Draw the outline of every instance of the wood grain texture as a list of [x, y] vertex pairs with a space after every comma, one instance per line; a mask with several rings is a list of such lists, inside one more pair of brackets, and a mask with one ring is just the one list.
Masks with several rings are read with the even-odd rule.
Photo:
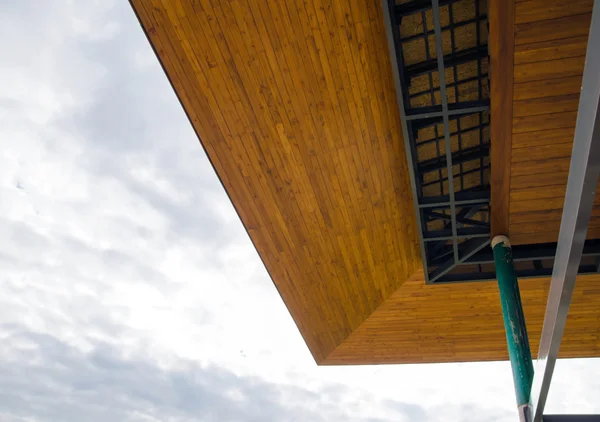
[[[539, 243], [556, 243], [558, 240], [559, 231], [551, 231], [547, 232], [539, 231], [533, 234], [531, 233], [520, 233], [511, 235], [511, 244], [518, 245], [524, 244]], [[592, 239], [600, 239], [600, 228], [596, 227], [589, 227], [587, 233], [587, 238]]]
[[539, 176], [543, 178], [545, 174], [553, 172], [568, 174], [570, 163], [570, 159], [565, 159], [568, 157], [561, 157], [554, 159], [547, 159], [536, 161], [526, 161], [513, 163], [511, 167], [511, 186], [515, 177], [528, 175], [529, 176], [541, 175]]
[[557, 19], [541, 20], [515, 25], [515, 45], [529, 44], [574, 37], [581, 36], [587, 37], [591, 20], [591, 13], [588, 14], [569, 16]]
[[[561, 218], [559, 218], [539, 220], [539, 219], [522, 223], [511, 221], [511, 227], [514, 227], [516, 232], [522, 235], [527, 234], [550, 233], [558, 233], [560, 228]], [[600, 225], [600, 217], [594, 217], [590, 219], [589, 225], [589, 229], [597, 229]]]
[[[341, 3], [322, 0], [277, 2], [242, 0], [228, 2], [172, 0], [130, 1], [206, 152], [267, 269], [317, 363], [346, 364], [472, 361], [506, 359], [506, 345], [496, 283], [477, 283], [434, 286], [424, 285], [411, 191], [380, 4], [369, 0]], [[553, 85], [545, 79], [529, 83], [534, 88], [516, 87], [512, 71], [514, 58], [513, 35], [519, 37], [524, 66], [547, 60], [578, 58], [576, 44], [526, 47], [537, 23], [525, 17], [518, 29], [514, 27], [514, 1], [491, 0], [489, 9], [492, 52], [492, 79], [493, 151], [506, 159], [492, 177], [496, 182], [529, 190], [536, 175], [554, 173], [545, 180], [552, 194], [532, 201], [533, 207], [524, 206], [520, 189], [512, 192], [517, 207], [513, 210], [509, 188], [500, 202], [507, 231], [511, 221], [524, 230], [511, 236], [512, 242], [552, 239], [560, 211], [561, 178], [568, 172], [567, 146], [573, 119], [572, 103], [577, 74], [567, 83]], [[583, 277], [578, 281], [561, 351], [562, 356], [598, 356], [600, 277]], [[524, 280], [522, 295], [534, 350], [537, 346], [549, 280]], [[538, 25], [539, 35], [533, 43], [550, 42], [559, 38]], [[531, 155], [529, 160], [513, 159], [515, 149]], [[533, 107], [547, 107], [553, 114], [526, 111]], [[590, 234], [600, 235], [596, 214]], [[559, 23], [555, 34], [566, 34], [566, 23]], [[547, 145], [565, 145], [552, 156]], [[557, 87], [554, 95], [547, 95], [547, 86]], [[586, 35], [574, 27], [572, 37]]]
[[513, 115], [515, 117], [523, 117], [543, 114], [560, 113], [564, 112], [577, 111], [579, 99], [579, 94], [567, 94], [569, 95], [556, 96], [545, 98], [538, 98], [516, 101], [514, 102]]
[[512, 123], [513, 129], [513, 133], [524, 133], [575, 127], [577, 113], [577, 111], [543, 114], [520, 117], [515, 117]]
[[[503, 326], [501, 306], [496, 282], [487, 282], [432, 286], [424, 285], [421, 271], [404, 284], [334, 351], [322, 362], [326, 364], [394, 363], [411, 363], [501, 360], [507, 359], [506, 339]], [[590, 357], [600, 355], [600, 309], [597, 305], [600, 300], [600, 275], [580, 276], [577, 281], [560, 352], [560, 357]], [[537, 354], [550, 279], [521, 279], [520, 284], [522, 301], [533, 355]]]
[[514, 95], [513, 100], [518, 101], [539, 98], [543, 98], [566, 95], [573, 94], [579, 94], [581, 89], [582, 75], [580, 74], [572, 77], [563, 77], [552, 79], [545, 79], [516, 84], [515, 83], [513, 94]]
[[577, 15], [591, 13], [592, 8], [590, 0], [527, 0], [529, 1], [518, 2], [516, 6], [515, 21], [518, 24], [557, 19]]
[[505, 69], [513, 69], [514, 55], [514, 38], [515, 4], [514, 0], [489, 0], [489, 21], [490, 81], [491, 115], [493, 116], [490, 127], [491, 150], [490, 154], [491, 166], [491, 224], [492, 236], [503, 234], [508, 234], [509, 226], [508, 218], [510, 206], [509, 201], [511, 162], [511, 148], [512, 137], [511, 124], [513, 117], [513, 73]]
[[[512, 132], [511, 174], [510, 187], [509, 234], [512, 244], [556, 242], [558, 235], [570, 163], [586, 49], [592, 0], [577, 0], [573, 2], [565, 2], [557, 0], [525, 0], [516, 5], [514, 86]], [[596, 238], [600, 233], [594, 218], [588, 232], [588, 238]]]
[[513, 148], [516, 149], [528, 147], [534, 147], [567, 143], [572, 143], [575, 130], [574, 126], [570, 127], [562, 128], [551, 130], [533, 131], [513, 134]]
[[560, 57], [565, 58], [585, 56], [587, 45], [587, 36], [577, 36], [568, 38], [556, 39], [548, 41], [528, 44], [523, 44], [515, 46], [515, 65], [519, 65], [544, 61], [551, 57]]
[[422, 266], [410, 184], [380, 4], [363, 0], [345, 4], [322, 1], [265, 2], [260, 0], [235, 1], [131, 0], [133, 6], [210, 159], [266, 267], [317, 362], [321, 361], [417, 269]]
[[[514, 83], [522, 83], [540, 80], [544, 80], [558, 78], [581, 75], [585, 60], [585, 56], [563, 58], [551, 59], [554, 55], [549, 55], [547, 60], [524, 64], [515, 66], [514, 71]], [[555, 50], [550, 53], [558, 53]]]

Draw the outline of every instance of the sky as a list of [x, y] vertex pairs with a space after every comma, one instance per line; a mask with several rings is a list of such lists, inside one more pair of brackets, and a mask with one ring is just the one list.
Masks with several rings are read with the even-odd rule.
[[[127, 1], [0, 1], [0, 248], [0, 421], [242, 421], [281, 422], [488, 421], [507, 422], [517, 420], [510, 365], [506, 362], [462, 364], [340, 367], [317, 367], [208, 161]], [[559, 360], [548, 402], [548, 413], [600, 413], [600, 360]]]

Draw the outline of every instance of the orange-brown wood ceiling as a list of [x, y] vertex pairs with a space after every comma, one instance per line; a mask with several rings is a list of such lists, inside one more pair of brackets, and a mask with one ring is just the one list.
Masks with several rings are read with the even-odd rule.
[[[492, 113], [497, 126], [512, 127], [511, 133], [496, 134], [492, 143], [492, 175], [507, 172], [505, 178], [492, 185], [492, 196], [496, 199], [492, 209], [494, 232], [507, 233], [513, 244], [557, 242], [571, 155], [593, 0], [517, 0], [514, 6], [514, 37], [505, 40], [513, 50], [505, 51], [502, 60], [514, 62], [514, 70], [507, 79], [497, 86], [502, 93], [492, 95]], [[588, 239], [600, 238], [600, 198], [594, 209], [588, 232]], [[506, 114], [501, 114], [503, 108], [508, 109]], [[508, 151], [502, 149], [508, 145]]]
[[[424, 285], [422, 271], [415, 274], [333, 352], [329, 355], [326, 364], [458, 362], [500, 360], [508, 358], [501, 306], [496, 282], [483, 282], [442, 285]], [[578, 276], [560, 351], [560, 357], [587, 357], [600, 355], [600, 275]], [[519, 281], [526, 322], [533, 356], [537, 356], [550, 279], [524, 279]]]
[[[317, 363], [427, 362], [502, 359], [506, 357], [499, 302], [494, 283], [424, 286], [412, 198], [380, 4], [378, 0], [331, 2], [325, 0], [273, 2], [258, 0], [239, 1], [131, 0], [133, 7], [228, 194]], [[598, 319], [600, 315], [600, 277], [584, 277], [578, 284], [562, 351], [565, 356], [598, 356]], [[524, 302], [534, 345], [545, 303], [547, 281], [533, 280], [524, 282]]]
[[321, 361], [417, 269], [421, 264], [412, 197], [380, 5], [373, 1], [340, 2], [268, 1], [136, 1], [132, 3], [221, 180], [280, 293], [317, 361]]

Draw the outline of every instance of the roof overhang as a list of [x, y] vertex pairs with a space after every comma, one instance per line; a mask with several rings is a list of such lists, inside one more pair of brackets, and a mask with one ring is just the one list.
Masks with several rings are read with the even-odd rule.
[[[507, 358], [499, 301], [494, 282], [426, 285], [423, 259], [423, 218], [415, 190], [414, 165], [403, 131], [402, 119], [420, 120], [416, 114], [399, 113], [394, 75], [382, 7], [370, 1], [336, 2], [207, 2], [130, 1], [211, 162], [259, 254], [317, 363], [342, 364], [474, 361]], [[564, 356], [598, 356], [597, 323], [599, 317], [600, 276], [585, 276], [577, 284], [562, 351]], [[443, 221], [441, 230], [447, 230], [448, 215], [451, 222], [450, 252], [455, 259], [459, 234], [471, 235], [469, 219], [489, 224], [489, 193], [484, 199], [488, 207], [462, 216], [459, 191], [454, 194], [454, 213], [449, 199], [443, 205], [451, 210], [427, 216]], [[533, 350], [540, 329], [548, 283], [546, 279], [523, 280], [522, 291]], [[482, 116], [476, 136], [479, 154], [473, 161], [485, 163], [474, 174], [485, 181], [486, 120]], [[484, 259], [490, 253], [483, 244], [467, 256], [458, 249], [460, 263], [482, 272]], [[425, 111], [451, 131], [452, 105]], [[442, 30], [450, 2], [441, 0], [440, 29], [424, 27], [426, 32]], [[422, 72], [428, 64], [434, 73], [439, 61], [413, 65], [413, 70]], [[436, 147], [432, 154], [423, 165], [436, 167], [438, 154]], [[493, 25], [494, 10], [503, 0], [491, 0], [490, 19]], [[431, 7], [431, 3], [413, 0], [408, 7]], [[443, 167], [457, 158], [450, 150]], [[551, 248], [537, 251], [538, 255], [552, 254]], [[478, 109], [470, 113], [483, 116], [486, 110]], [[535, 266], [529, 255], [523, 259]], [[483, 102], [470, 107], [487, 107]]]

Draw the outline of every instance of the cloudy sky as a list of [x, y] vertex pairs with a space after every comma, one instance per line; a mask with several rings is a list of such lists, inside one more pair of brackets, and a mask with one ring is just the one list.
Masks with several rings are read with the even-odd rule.
[[[515, 421], [511, 373], [507, 363], [360, 367], [316, 367], [308, 351], [207, 160], [126, 0], [52, 1], [0, 0], [0, 240], [0, 421], [371, 421]], [[600, 412], [600, 361], [572, 360], [559, 363], [547, 410], [557, 413]]]

